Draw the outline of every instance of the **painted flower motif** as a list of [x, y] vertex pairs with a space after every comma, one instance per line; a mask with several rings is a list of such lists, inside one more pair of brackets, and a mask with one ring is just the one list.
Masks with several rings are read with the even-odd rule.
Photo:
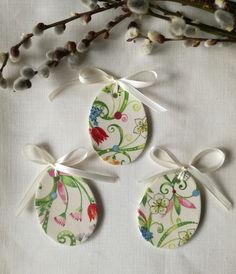
[[178, 236], [179, 234], [179, 246], [181, 246], [187, 243], [191, 238], [195, 231], [195, 229], [189, 229], [185, 231], [179, 231]]
[[67, 202], [66, 193], [65, 187], [61, 181], [59, 180], [57, 183], [57, 189], [59, 196], [65, 205], [66, 205]]
[[151, 213], [156, 214], [160, 214], [162, 215], [166, 213], [167, 212], [167, 208], [169, 204], [169, 200], [164, 197], [164, 195], [159, 194], [155, 194], [154, 197], [149, 200], [149, 204], [151, 212]]
[[59, 225], [63, 226], [64, 228], [66, 221], [66, 215], [67, 214], [63, 213], [59, 215], [54, 217], [54, 221]]
[[93, 126], [98, 126], [98, 123], [97, 118], [99, 117], [103, 110], [97, 106], [93, 106], [90, 112], [90, 116], [89, 117], [90, 121], [95, 125]]
[[90, 203], [90, 205], [88, 207], [87, 211], [90, 221], [91, 223], [91, 221], [96, 219], [97, 217], [97, 205], [94, 203]]
[[135, 119], [136, 127], [135, 127], [133, 132], [136, 134], [138, 134], [142, 136], [143, 138], [147, 138], [148, 126], [147, 122], [147, 118], [146, 117], [142, 119]]
[[106, 140], [109, 136], [107, 134], [102, 128], [98, 127], [95, 127], [90, 129], [90, 133], [95, 142], [99, 145], [101, 143]]
[[79, 221], [81, 222], [82, 220], [82, 209], [80, 208], [76, 210], [75, 211], [70, 213], [70, 215], [74, 220]]
[[153, 237], [153, 233], [149, 231], [146, 227], [142, 226], [140, 229], [140, 231], [143, 237], [144, 238], [148, 241], [151, 241]]

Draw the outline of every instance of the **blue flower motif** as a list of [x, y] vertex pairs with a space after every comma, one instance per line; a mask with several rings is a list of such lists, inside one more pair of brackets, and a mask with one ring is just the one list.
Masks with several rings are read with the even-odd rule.
[[153, 233], [148, 230], [146, 230], [148, 229], [142, 226], [140, 229], [142, 236], [148, 241], [150, 241], [153, 237]]
[[57, 198], [57, 193], [56, 192], [52, 192], [50, 195], [53, 201], [54, 200]]
[[98, 126], [98, 123], [97, 118], [99, 117], [103, 110], [100, 108], [96, 106], [93, 106], [90, 112], [90, 116], [89, 117], [90, 121], [95, 125], [93, 126]]
[[112, 148], [113, 151], [115, 152], [119, 152], [119, 146], [118, 145], [114, 145]]
[[197, 197], [200, 193], [198, 189], [195, 189], [194, 191], [193, 189], [192, 196]]

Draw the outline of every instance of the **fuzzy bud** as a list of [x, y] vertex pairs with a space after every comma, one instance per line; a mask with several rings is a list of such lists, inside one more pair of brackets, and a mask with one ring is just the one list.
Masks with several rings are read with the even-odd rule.
[[175, 37], [180, 37], [184, 35], [184, 32], [186, 27], [186, 23], [184, 19], [180, 17], [173, 17], [170, 24], [170, 28], [169, 29], [171, 34]]
[[65, 31], [66, 27], [66, 25], [64, 24], [60, 24], [62, 25], [58, 25], [54, 27], [54, 29], [55, 33], [59, 35], [63, 33]]
[[154, 43], [156, 43], [163, 44], [165, 41], [165, 36], [164, 36], [158, 32], [156, 31], [149, 31], [147, 35], [148, 39]]
[[55, 50], [54, 54], [55, 58], [55, 60], [60, 60], [69, 54], [68, 50], [65, 48], [61, 47], [57, 47]]
[[217, 7], [221, 9], [225, 9], [227, 6], [227, 2], [224, 0], [215, 0], [215, 2], [214, 2], [216, 6]]
[[14, 46], [14, 48], [13, 46], [10, 50], [10, 60], [14, 63], [15, 63], [19, 62], [20, 58], [20, 53], [19, 48]]
[[40, 77], [41, 76], [43, 78], [48, 78], [50, 75], [50, 71], [49, 67], [45, 64], [41, 65], [38, 69], [38, 73]]
[[72, 41], [68, 41], [65, 47], [69, 52], [75, 53], [76, 51], [76, 43]]
[[136, 27], [130, 27], [126, 32], [125, 37], [126, 41], [132, 40], [138, 37], [140, 33], [139, 29]]
[[146, 55], [148, 55], [152, 52], [153, 48], [153, 43], [148, 39], [144, 39], [144, 41], [142, 45], [142, 49], [141, 47], [143, 53]]
[[28, 79], [32, 79], [35, 75], [37, 73], [32, 67], [28, 66], [25, 66], [21, 69], [20, 74], [21, 76]]
[[14, 92], [15, 91], [21, 91], [31, 88], [32, 84], [30, 80], [22, 77], [21, 77], [17, 79], [16, 79], [13, 85]]
[[216, 22], [220, 25], [221, 28], [230, 32], [234, 29], [235, 23], [234, 17], [231, 13], [221, 9], [217, 9], [214, 14]]
[[32, 29], [34, 30], [32, 30], [34, 35], [37, 36], [38, 36], [42, 35], [45, 29], [45, 24], [43, 23], [39, 23]]
[[73, 53], [69, 55], [67, 61], [68, 61], [68, 65], [72, 68], [70, 69], [75, 69], [80, 65], [81, 61], [80, 56], [78, 52], [74, 53]]
[[88, 50], [88, 48], [90, 44], [89, 40], [85, 39], [82, 40], [82, 41], [77, 44], [77, 51], [82, 53]]
[[46, 52], [46, 55], [47, 59], [51, 60], [55, 60], [55, 51], [54, 50], [50, 50]]
[[217, 44], [217, 40], [213, 39], [208, 39], [210, 40], [206, 40], [204, 43], [204, 46], [207, 47], [213, 46]]
[[147, 13], [149, 8], [149, 0], [128, 0], [127, 2], [127, 6], [131, 12], [132, 12], [139, 15], [143, 15]]
[[32, 45], [32, 40], [29, 35], [30, 34], [27, 34], [23, 33], [21, 37], [22, 40], [25, 40], [23, 44], [22, 45], [25, 49], [29, 49]]

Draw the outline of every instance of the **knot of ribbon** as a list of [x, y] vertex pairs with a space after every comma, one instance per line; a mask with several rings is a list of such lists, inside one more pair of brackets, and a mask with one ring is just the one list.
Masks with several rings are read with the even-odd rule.
[[157, 112], [163, 112], [168, 111], [164, 107], [150, 99], [136, 88], [142, 88], [147, 87], [152, 85], [156, 82], [157, 78], [157, 73], [154, 71], [142, 71], [127, 77], [125, 77], [118, 79], [111, 75], [100, 69], [91, 67], [80, 70], [78, 78], [73, 80], [54, 90], [49, 96], [49, 98], [51, 101], [68, 86], [72, 85], [77, 82], [84, 84], [93, 84], [100, 83], [111, 84], [115, 84], [114, 91], [118, 90], [119, 85], [123, 89], [129, 92], [142, 102], [145, 105], [151, 109]]
[[46, 166], [38, 175], [34, 180], [21, 201], [17, 210], [16, 215], [19, 215], [24, 209], [30, 201], [34, 196], [40, 182], [45, 173], [49, 167], [53, 168], [57, 172], [62, 172], [67, 174], [74, 175], [84, 178], [84, 179], [97, 180], [105, 182], [114, 183], [117, 181], [118, 177], [112, 175], [108, 175], [85, 170], [78, 169], [72, 167], [84, 161], [89, 155], [89, 151], [84, 148], [78, 148], [63, 156], [56, 160], [49, 152], [42, 148], [38, 146], [29, 144], [23, 147], [23, 153], [30, 161]]
[[169, 151], [165, 148], [160, 147], [156, 147], [151, 149], [150, 155], [152, 160], [161, 166], [171, 169], [165, 172], [156, 174], [141, 181], [152, 183], [159, 177], [165, 174], [177, 172], [180, 180], [185, 176], [186, 172], [188, 172], [193, 176], [198, 179], [205, 188], [228, 210], [232, 208], [232, 204], [223, 194], [209, 178], [206, 174], [213, 172], [219, 169], [223, 164], [225, 160], [225, 156], [224, 152], [217, 148], [210, 148], [202, 151], [198, 154], [191, 160], [189, 164], [185, 164], [181, 163], [173, 153]]

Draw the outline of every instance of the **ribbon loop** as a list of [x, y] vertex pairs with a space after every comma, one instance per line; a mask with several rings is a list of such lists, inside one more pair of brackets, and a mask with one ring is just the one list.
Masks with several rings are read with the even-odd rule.
[[46, 151], [46, 150], [35, 145], [34, 145], [29, 144], [24, 146], [23, 151], [24, 156], [25, 156], [31, 161], [39, 164], [46, 165], [53, 165], [56, 161], [53, 156]]
[[[202, 151], [194, 157], [190, 164], [186, 165], [182, 164], [173, 153], [169, 151], [165, 148], [158, 147], [156, 148], [152, 148], [150, 154], [152, 160], [158, 164], [163, 167], [171, 168], [173, 169], [166, 171], [169, 173], [179, 172], [179, 178], [182, 178], [184, 173], [188, 172], [197, 178], [199, 178], [199, 182], [203, 184], [218, 201], [228, 209], [232, 209], [232, 203], [226, 198], [209, 178], [205, 174], [215, 171], [220, 168], [224, 164], [225, 156], [224, 152], [217, 148], [210, 148]], [[143, 181], [154, 182], [157, 177], [161, 176], [162, 172], [161, 174], [156, 174], [144, 179]], [[210, 156], [214, 156], [213, 160]], [[162, 156], [165, 155], [165, 158]]]
[[202, 151], [193, 158], [190, 164], [192, 166], [193, 166], [203, 173], [208, 173], [213, 172], [219, 169], [223, 164], [225, 160], [225, 153], [219, 149], [215, 148], [210, 148]]
[[181, 168], [185, 166], [182, 164], [181, 163], [174, 154], [165, 148], [159, 147], [155, 147], [157, 148], [152, 148], [150, 154], [152, 160], [157, 163], [161, 166], [169, 168]]
[[137, 98], [144, 104], [153, 110], [159, 112], [163, 112], [167, 111], [166, 109], [146, 96], [136, 88], [142, 88], [147, 87], [152, 85], [156, 82], [157, 78], [157, 73], [154, 71], [142, 71], [127, 77], [125, 77], [118, 79], [102, 70], [94, 67], [88, 67], [80, 70], [79, 75], [79, 79], [75, 79], [56, 89], [49, 95], [49, 99], [52, 100], [66, 87], [79, 81], [80, 83], [85, 84], [108, 83], [113, 84], [111, 83], [115, 83], [115, 90], [117, 90], [119, 85], [125, 90], [131, 93]]
[[79, 75], [79, 81], [84, 84], [88, 84], [103, 83], [113, 83], [115, 80], [113, 76], [108, 74], [104, 71], [100, 69], [91, 67], [87, 67], [80, 70]]

